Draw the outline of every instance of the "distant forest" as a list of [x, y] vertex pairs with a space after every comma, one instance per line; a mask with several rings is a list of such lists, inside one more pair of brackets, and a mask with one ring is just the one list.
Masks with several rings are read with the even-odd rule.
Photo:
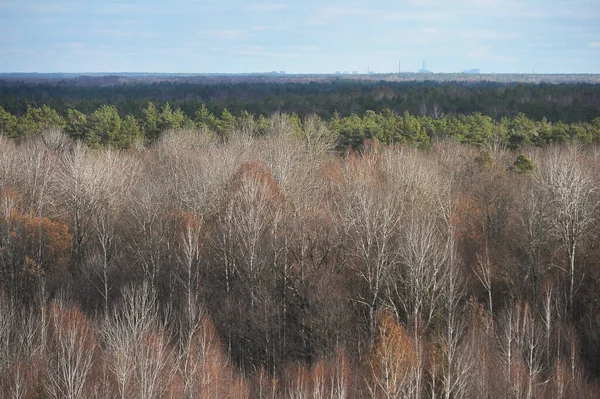
[[122, 148], [154, 142], [161, 132], [171, 129], [207, 128], [220, 134], [233, 129], [251, 131], [256, 135], [264, 134], [268, 127], [267, 119], [274, 113], [293, 114], [298, 130], [307, 116], [316, 115], [328, 122], [328, 127], [340, 136], [339, 148], [357, 148], [367, 139], [383, 143], [416, 143], [424, 148], [434, 138], [455, 137], [459, 142], [479, 144], [494, 141], [515, 148], [528, 144], [542, 145], [573, 140], [596, 142], [600, 137], [600, 84], [577, 83], [561, 84], [518, 84], [487, 82], [403, 82], [339, 80], [298, 83], [290, 82], [221, 82], [206, 84], [171, 81], [117, 83], [108, 78], [81, 78], [69, 80], [24, 82], [6, 80], [0, 82], [0, 133], [17, 139], [27, 134], [34, 134], [50, 127], [62, 128], [72, 137], [82, 139], [92, 146], [115, 145]]
[[243, 111], [256, 115], [268, 116], [276, 112], [295, 113], [302, 116], [314, 113], [327, 119], [337, 112], [341, 116], [362, 115], [369, 110], [378, 113], [388, 109], [398, 114], [406, 112], [416, 115], [439, 113], [450, 115], [480, 113], [494, 118], [515, 117], [519, 112], [538, 122], [544, 118], [551, 122], [589, 122], [600, 115], [600, 84], [579, 83], [551, 84], [479, 82], [389, 81], [363, 81], [338, 79], [324, 81], [317, 79], [298, 83], [293, 80], [269, 81], [220, 81], [206, 84], [182, 81], [121, 81], [108, 78], [80, 78], [57, 81], [20, 81], [0, 80], [0, 106], [15, 116], [23, 116], [29, 107], [40, 107], [45, 104], [64, 116], [69, 108], [88, 114], [105, 104], [114, 105], [122, 117], [130, 114], [138, 118], [149, 101], [159, 108], [168, 103], [174, 109], [179, 108], [190, 119], [202, 104], [213, 114], [220, 115], [226, 109], [236, 116]]

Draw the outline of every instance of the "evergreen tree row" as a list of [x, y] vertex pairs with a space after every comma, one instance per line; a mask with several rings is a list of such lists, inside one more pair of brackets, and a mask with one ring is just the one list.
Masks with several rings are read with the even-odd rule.
[[479, 113], [467, 115], [414, 115], [407, 112], [398, 114], [386, 109], [380, 113], [368, 111], [361, 116], [354, 114], [343, 117], [336, 113], [330, 118], [325, 120], [315, 115], [302, 118], [295, 114], [275, 114], [268, 118], [261, 115], [255, 116], [244, 110], [235, 115], [226, 109], [219, 115], [212, 114], [204, 104], [189, 117], [180, 109], [172, 109], [168, 103], [158, 108], [150, 101], [138, 116], [120, 114], [114, 105], [103, 105], [87, 114], [74, 109], [67, 109], [64, 115], [45, 105], [40, 108], [29, 107], [24, 115], [17, 117], [0, 107], [0, 135], [19, 140], [29, 135], [37, 135], [45, 130], [56, 128], [63, 130], [72, 138], [79, 139], [92, 147], [114, 146], [120, 148], [128, 148], [155, 142], [163, 132], [175, 129], [197, 129], [209, 131], [225, 139], [234, 134], [241, 133], [255, 137], [263, 136], [271, 129], [272, 119], [283, 116], [289, 118], [295, 133], [301, 136], [318, 120], [319, 128], [336, 137], [338, 149], [359, 148], [367, 140], [387, 144], [415, 144], [422, 148], [427, 148], [433, 138], [452, 138], [461, 143], [472, 144], [500, 144], [514, 149], [528, 145], [541, 146], [554, 143], [578, 142], [587, 143], [598, 142], [600, 138], [600, 116], [590, 122], [566, 123], [533, 120], [521, 113], [511, 118], [494, 119]]

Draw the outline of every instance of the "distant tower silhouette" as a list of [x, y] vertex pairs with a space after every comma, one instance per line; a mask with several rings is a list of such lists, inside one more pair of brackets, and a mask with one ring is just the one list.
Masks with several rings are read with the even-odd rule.
[[426, 64], [424, 60], [423, 62], [422, 69], [421, 69], [416, 73], [425, 74], [431, 74], [432, 72], [426, 69]]

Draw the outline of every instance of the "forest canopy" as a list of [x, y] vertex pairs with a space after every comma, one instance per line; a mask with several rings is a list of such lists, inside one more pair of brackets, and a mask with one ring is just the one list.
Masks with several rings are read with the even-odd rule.
[[522, 112], [497, 118], [478, 111], [463, 114], [441, 111], [435, 114], [386, 109], [328, 116], [278, 111], [268, 114], [224, 110], [217, 114], [204, 103], [190, 113], [175, 105], [145, 100], [138, 112], [125, 113], [110, 101], [88, 110], [31, 103], [22, 114], [2, 108], [0, 118], [0, 397], [31, 398], [399, 398], [597, 398], [600, 394], [600, 302], [600, 194], [599, 119], [566, 121], [534, 118]]
[[124, 148], [156, 142], [160, 133], [170, 129], [206, 128], [222, 136], [241, 129], [256, 136], [264, 135], [268, 128], [268, 118], [275, 114], [287, 114], [297, 120], [298, 130], [305, 119], [313, 115], [319, 116], [331, 131], [339, 136], [338, 149], [357, 148], [366, 140], [375, 140], [383, 144], [406, 143], [427, 147], [432, 139], [451, 137], [462, 143], [475, 144], [495, 142], [515, 148], [525, 145], [542, 145], [572, 141], [595, 142], [600, 138], [600, 85], [584, 83], [555, 84], [435, 82], [344, 81], [297, 83], [284, 81], [280, 83], [226, 82], [207, 84], [173, 81], [114, 83], [106, 85], [78, 84], [79, 80], [28, 82], [0, 80], [0, 134], [16, 139], [53, 127], [63, 129], [70, 137], [80, 139], [92, 147], [113, 146]]

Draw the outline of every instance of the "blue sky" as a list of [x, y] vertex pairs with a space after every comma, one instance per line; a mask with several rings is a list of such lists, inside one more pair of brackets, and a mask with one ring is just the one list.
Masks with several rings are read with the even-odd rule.
[[289, 73], [331, 73], [337, 71], [355, 71], [396, 72], [400, 60], [402, 71], [417, 71], [425, 59], [429, 70], [436, 72], [455, 72], [478, 67], [482, 72], [523, 73], [600, 73], [600, 0], [420, 0], [272, 1], [112, 0], [8, 1], [0, 0], [0, 72], [151, 72], [228, 73], [282, 71]]

